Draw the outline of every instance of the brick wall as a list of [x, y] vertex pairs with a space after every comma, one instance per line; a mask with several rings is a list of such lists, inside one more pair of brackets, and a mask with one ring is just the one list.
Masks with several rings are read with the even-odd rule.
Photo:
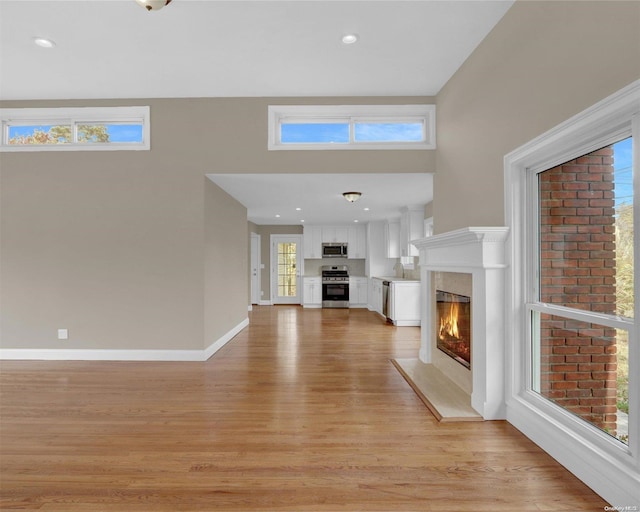
[[[606, 147], [539, 174], [541, 267], [540, 279], [541, 301], [615, 315], [615, 247], [614, 212], [613, 149]], [[541, 330], [540, 392], [552, 401], [614, 435], [616, 430], [616, 330], [601, 326], [568, 320], [548, 315], [542, 315]]]

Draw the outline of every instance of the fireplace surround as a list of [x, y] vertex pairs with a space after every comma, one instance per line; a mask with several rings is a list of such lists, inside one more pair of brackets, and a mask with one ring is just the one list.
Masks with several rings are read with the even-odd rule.
[[[469, 394], [472, 408], [485, 419], [505, 419], [505, 341], [504, 337], [505, 313], [505, 244], [508, 234], [508, 227], [470, 227], [413, 241], [420, 253], [422, 311], [421, 316], [421, 344], [419, 358], [422, 363], [434, 365], [450, 380]], [[436, 337], [437, 308], [436, 289], [443, 290], [470, 297], [473, 308], [471, 319], [472, 342], [469, 369], [438, 350]]]

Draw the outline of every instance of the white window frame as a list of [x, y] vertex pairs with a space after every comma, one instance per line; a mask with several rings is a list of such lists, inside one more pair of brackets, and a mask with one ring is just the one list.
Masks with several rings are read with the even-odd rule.
[[[26, 108], [4, 108], [0, 109], [1, 134], [0, 151], [5, 152], [64, 151], [89, 151], [150, 150], [150, 106], [128, 106], [126, 107], [86, 107]], [[118, 123], [133, 123], [142, 124], [143, 130], [143, 139], [142, 143], [122, 142], [98, 143], [79, 143], [74, 141], [62, 144], [24, 145], [14, 145], [8, 144], [9, 127], [19, 125], [71, 125], [75, 131], [75, 126], [83, 124], [115, 124]]]
[[[600, 314], [585, 311], [578, 313], [569, 308], [551, 308], [536, 302], [538, 249], [536, 236], [537, 216], [537, 180], [537, 173], [593, 151], [630, 135], [634, 136], [634, 197], [640, 199], [640, 178], [638, 171], [640, 156], [640, 84], [639, 80], [505, 156], [505, 213], [510, 232], [507, 248], [509, 267], [507, 275], [507, 308], [505, 312], [507, 339], [513, 340], [506, 348], [507, 365], [513, 369], [506, 381], [507, 419], [613, 505], [626, 506], [640, 504], [640, 310], [640, 279], [635, 282], [635, 320], [605, 318]], [[536, 393], [532, 387], [532, 368], [537, 364], [532, 352], [532, 312], [556, 313], [599, 324], [618, 323], [629, 332], [629, 445], [624, 444]], [[635, 269], [640, 268], [640, 251], [635, 239]], [[636, 204], [634, 215], [635, 226], [640, 225], [640, 209]]]
[[[398, 149], [436, 149], [436, 105], [269, 105], [268, 110], [268, 150], [348, 150], [377, 149], [381, 150]], [[346, 143], [281, 143], [281, 125], [284, 121], [291, 123], [311, 123], [318, 122], [327, 123], [331, 122], [348, 123], [350, 128], [350, 141]], [[354, 124], [363, 122], [420, 122], [423, 126], [423, 140], [414, 142], [409, 141], [395, 142], [355, 141], [354, 134]]]

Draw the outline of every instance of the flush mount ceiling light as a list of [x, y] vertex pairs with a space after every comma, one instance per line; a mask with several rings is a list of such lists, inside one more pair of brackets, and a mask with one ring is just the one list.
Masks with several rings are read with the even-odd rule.
[[134, 0], [148, 11], [158, 11], [171, 2], [171, 0]]
[[351, 191], [353, 192], [346, 192], [342, 194], [344, 198], [348, 201], [352, 203], [356, 201], [361, 197], [362, 193], [360, 192], [355, 192]]
[[356, 43], [357, 42], [359, 38], [357, 34], [345, 34], [342, 38], [342, 42], [347, 45]]
[[49, 39], [41, 37], [34, 37], [33, 40], [36, 45], [41, 47], [44, 48], [52, 48], [55, 46], [55, 42]]

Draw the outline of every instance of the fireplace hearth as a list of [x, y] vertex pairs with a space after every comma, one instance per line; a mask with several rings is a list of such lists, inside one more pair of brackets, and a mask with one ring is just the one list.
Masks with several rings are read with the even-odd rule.
[[436, 290], [436, 347], [469, 370], [471, 366], [471, 297], [441, 290]]

